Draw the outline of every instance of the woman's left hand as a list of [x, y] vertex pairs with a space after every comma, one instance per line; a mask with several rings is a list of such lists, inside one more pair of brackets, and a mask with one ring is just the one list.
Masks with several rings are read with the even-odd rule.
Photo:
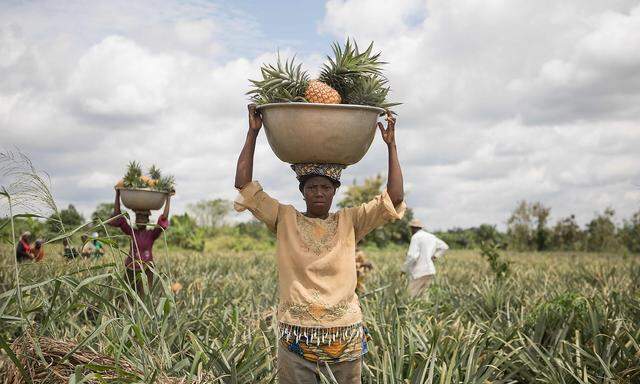
[[395, 126], [396, 120], [389, 111], [387, 113], [386, 119], [387, 123], [387, 128], [385, 129], [383, 124], [379, 121], [377, 124], [381, 132], [382, 137], [385, 143], [388, 145], [395, 143]]

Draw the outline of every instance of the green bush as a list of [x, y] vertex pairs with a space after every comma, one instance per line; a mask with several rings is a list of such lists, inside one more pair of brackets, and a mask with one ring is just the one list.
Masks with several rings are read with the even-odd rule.
[[191, 250], [202, 251], [204, 250], [205, 242], [205, 231], [196, 225], [195, 220], [186, 213], [182, 215], [173, 215], [170, 220], [170, 227], [167, 233], [167, 242], [172, 245]]

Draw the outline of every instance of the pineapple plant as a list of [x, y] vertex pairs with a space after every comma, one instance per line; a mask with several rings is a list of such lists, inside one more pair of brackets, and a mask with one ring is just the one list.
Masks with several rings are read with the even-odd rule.
[[285, 102], [302, 102], [332, 104], [347, 104], [368, 105], [384, 108], [388, 108], [399, 103], [390, 103], [386, 101], [389, 90], [386, 79], [382, 72], [382, 66], [387, 63], [380, 61], [380, 53], [373, 53], [373, 42], [362, 52], [354, 41], [348, 39], [343, 47], [337, 43], [332, 44], [333, 57], [327, 56], [328, 61], [323, 65], [318, 79], [310, 79], [308, 72], [302, 69], [302, 64], [295, 64], [295, 57], [282, 62], [279, 55], [276, 64], [266, 64], [261, 67], [262, 80], [249, 80], [255, 87], [246, 94], [251, 95], [251, 99], [258, 104]]

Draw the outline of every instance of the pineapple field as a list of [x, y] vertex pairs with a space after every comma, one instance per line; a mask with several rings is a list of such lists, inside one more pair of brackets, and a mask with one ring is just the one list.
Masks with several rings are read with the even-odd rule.
[[[274, 252], [190, 252], [157, 245], [157, 278], [152, 295], [140, 298], [124, 280], [123, 251], [113, 242], [105, 257], [97, 260], [65, 260], [53, 246], [44, 262], [14, 265], [11, 247], [2, 247], [0, 310], [1, 375], [6, 383], [106, 383], [110, 382], [207, 383], [275, 383], [276, 321], [274, 317], [277, 283]], [[375, 267], [365, 281], [366, 289], [360, 298], [371, 339], [363, 368], [363, 383], [635, 383], [640, 381], [640, 265], [639, 258], [623, 254], [568, 253], [509, 253], [499, 255], [509, 266], [505, 276], [498, 276], [478, 251], [451, 251], [440, 264], [436, 282], [421, 299], [412, 300], [407, 297], [405, 280], [400, 271], [404, 256], [404, 249], [366, 250]], [[332, 377], [322, 377], [323, 382], [332, 383]]]

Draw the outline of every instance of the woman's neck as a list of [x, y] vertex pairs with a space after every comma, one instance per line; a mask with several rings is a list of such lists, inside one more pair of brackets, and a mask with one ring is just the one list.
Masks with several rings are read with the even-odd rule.
[[320, 214], [315, 214], [311, 212], [308, 211], [304, 213], [304, 217], [305, 216], [309, 218], [312, 218], [327, 219], [329, 215], [329, 212], [324, 213]]

